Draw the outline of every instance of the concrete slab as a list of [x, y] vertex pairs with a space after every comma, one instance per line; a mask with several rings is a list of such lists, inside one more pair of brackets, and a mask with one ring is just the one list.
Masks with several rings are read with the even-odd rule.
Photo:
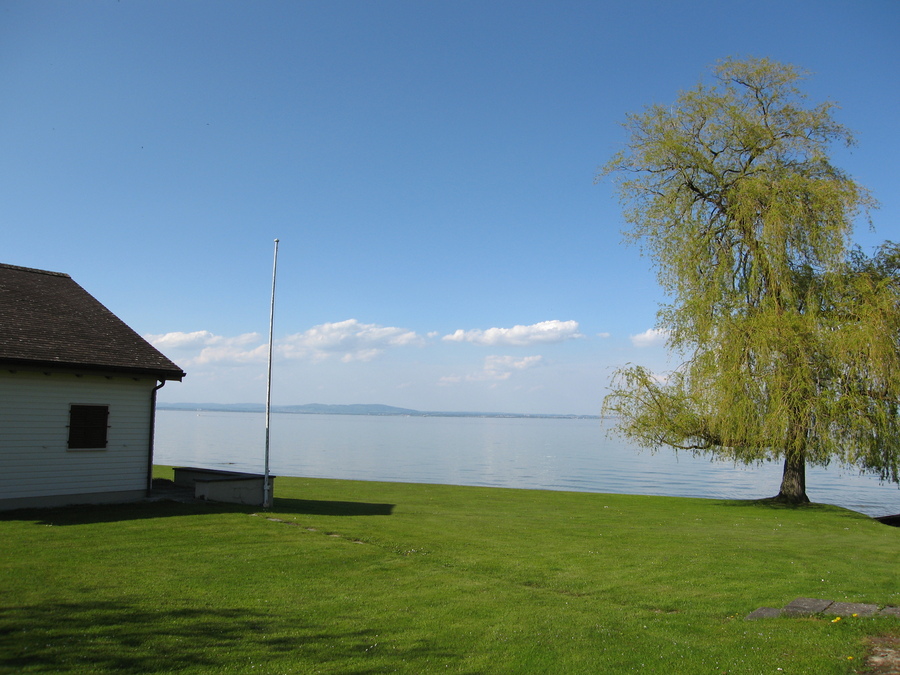
[[762, 607], [755, 610], [745, 617], [746, 620], [756, 620], [766, 618], [775, 618], [782, 615], [782, 609], [780, 608]]
[[822, 612], [832, 605], [832, 601], [828, 600], [808, 598], [797, 598], [787, 605], [783, 610], [784, 614], [788, 615], [797, 616], [810, 615]]
[[810, 616], [816, 614], [823, 614], [831, 616], [852, 617], [854, 614], [859, 617], [883, 616], [896, 618], [900, 619], [900, 607], [892, 606], [885, 607], [879, 611], [877, 605], [864, 603], [856, 603], [834, 602], [829, 600], [806, 598], [797, 598], [782, 609], [767, 607], [758, 608], [745, 617], [745, 620], [753, 620], [783, 616]]
[[861, 617], [866, 617], [874, 615], [878, 610], [877, 605], [860, 603], [834, 602], [822, 613], [830, 615], [837, 615], [845, 617], [855, 614]]

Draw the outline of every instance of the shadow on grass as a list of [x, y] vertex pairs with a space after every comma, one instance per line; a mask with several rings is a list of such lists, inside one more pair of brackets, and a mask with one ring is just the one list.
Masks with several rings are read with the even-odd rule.
[[[303, 672], [327, 664], [343, 672], [363, 674], [383, 672], [384, 662], [367, 667], [365, 660], [378, 654], [374, 648], [380, 630], [374, 626], [350, 632], [322, 630], [297, 615], [286, 617], [250, 609], [148, 607], [121, 601], [87, 601], [0, 608], [0, 672], [106, 673], [203, 672]], [[434, 644], [409, 645], [403, 656], [413, 658], [434, 654]]]
[[33, 521], [40, 525], [64, 526], [161, 518], [222, 513], [253, 513], [256, 509], [250, 506], [199, 501], [187, 503], [169, 501], [156, 501], [118, 504], [78, 505], [49, 508], [31, 508], [0, 512], [0, 521], [18, 520], [23, 521]]
[[[142, 502], [119, 504], [83, 505], [42, 509], [34, 508], [0, 512], [0, 521], [34, 521], [37, 525], [66, 526], [149, 519], [232, 513], [252, 514], [261, 511], [260, 507], [198, 500], [187, 502], [165, 501]], [[304, 500], [275, 498], [273, 508], [280, 512], [340, 516], [369, 516], [392, 515], [394, 504], [320, 500]]]
[[369, 516], [392, 515], [395, 504], [321, 500], [310, 500], [274, 498], [273, 510], [295, 513], [336, 516]]
[[727, 500], [720, 502], [727, 506], [754, 507], [777, 511], [803, 511], [826, 512], [855, 519], [875, 520], [887, 524], [895, 524], [889, 520], [897, 519], [897, 525], [900, 525], [900, 516], [891, 516], [876, 518], [843, 507], [821, 503], [810, 503], [791, 504], [771, 498], [752, 500]]
[[726, 500], [721, 503], [734, 506], [752, 506], [774, 510], [797, 511], [829, 511], [833, 512], [846, 511], [846, 509], [823, 503], [815, 503], [811, 502], [795, 504], [777, 500], [774, 498], [762, 498], [764, 499], [744, 500]]

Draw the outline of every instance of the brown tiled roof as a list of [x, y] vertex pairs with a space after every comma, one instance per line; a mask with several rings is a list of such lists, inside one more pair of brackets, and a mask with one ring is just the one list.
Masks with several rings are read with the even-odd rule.
[[13, 366], [63, 367], [151, 375], [164, 380], [181, 380], [185, 374], [182, 370], [112, 313], [66, 274], [0, 264], [0, 365]]

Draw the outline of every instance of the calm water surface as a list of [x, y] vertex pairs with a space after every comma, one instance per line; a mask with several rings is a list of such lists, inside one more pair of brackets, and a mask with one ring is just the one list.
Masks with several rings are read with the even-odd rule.
[[[581, 419], [426, 417], [272, 414], [270, 432], [270, 470], [273, 475], [635, 494], [734, 499], [757, 499], [778, 493], [782, 465], [772, 463], [748, 468], [665, 450], [653, 454], [638, 449], [615, 437], [606, 437], [610, 422]], [[157, 411], [155, 463], [253, 471], [263, 471], [265, 422], [263, 413]], [[810, 468], [807, 473], [808, 495], [812, 501], [834, 504], [875, 516], [900, 513], [900, 490], [893, 484], [880, 484], [876, 477], [858, 475], [856, 470], [833, 466], [826, 469]]]

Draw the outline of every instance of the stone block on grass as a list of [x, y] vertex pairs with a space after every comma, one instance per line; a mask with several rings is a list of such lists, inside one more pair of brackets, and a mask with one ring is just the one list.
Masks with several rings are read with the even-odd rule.
[[781, 615], [783, 610], [779, 608], [762, 607], [755, 610], [745, 617], [746, 620], [756, 620], [766, 618], [775, 618]]
[[878, 610], [877, 605], [860, 603], [834, 602], [823, 612], [830, 615], [836, 615], [846, 617], [855, 614], [861, 617], [866, 617], [874, 615]]
[[816, 614], [824, 611], [833, 604], [831, 600], [816, 599], [810, 598], [797, 598], [784, 607], [783, 614], [794, 616], [803, 616]]

